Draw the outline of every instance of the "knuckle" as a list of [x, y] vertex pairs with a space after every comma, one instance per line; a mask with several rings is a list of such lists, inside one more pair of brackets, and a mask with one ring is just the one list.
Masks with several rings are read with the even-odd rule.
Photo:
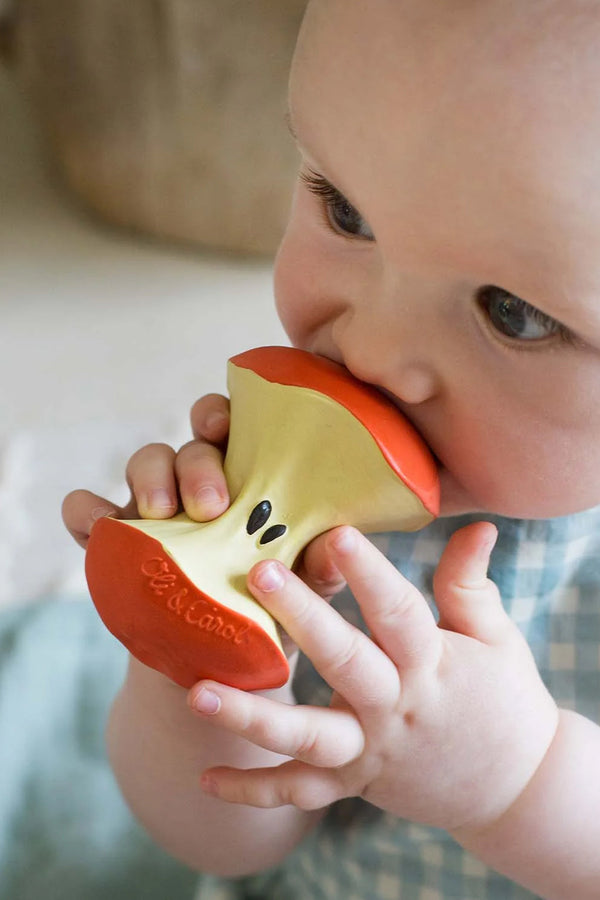
[[302, 590], [297, 590], [293, 581], [290, 587], [294, 588], [293, 595], [290, 589], [289, 599], [293, 599], [293, 620], [294, 624], [301, 632], [310, 632], [312, 626], [318, 627], [318, 615], [310, 596], [306, 596]]
[[145, 445], [133, 453], [127, 464], [127, 471], [128, 475], [134, 474], [136, 468], [141, 465], [161, 459], [166, 459], [170, 460], [175, 457], [175, 452], [171, 446], [165, 443], [159, 442], [154, 442]]
[[211, 393], [200, 398], [193, 404], [190, 415], [192, 429], [196, 437], [209, 436], [216, 427], [219, 432], [226, 426], [230, 407], [229, 400], [221, 394]]
[[263, 747], [272, 745], [277, 742], [277, 736], [276, 731], [267, 718], [254, 715], [247, 711], [242, 720], [240, 728], [240, 734]]
[[242, 781], [239, 787], [238, 803], [261, 808], [276, 808], [288, 802], [281, 798], [281, 792], [276, 782], [273, 771], [263, 771], [259, 772], [253, 771], [248, 775], [242, 775]]
[[181, 447], [176, 455], [176, 465], [199, 464], [206, 462], [221, 461], [222, 455], [218, 448], [212, 444], [203, 440], [193, 440], [188, 442]]
[[83, 500], [85, 500], [85, 492], [79, 490], [75, 490], [68, 493], [63, 499], [61, 509], [63, 520], [73, 517]]
[[153, 442], [146, 444], [144, 449], [148, 452], [162, 453], [166, 455], [173, 455], [175, 451], [173, 449], [170, 445], [165, 442]]
[[185, 492], [194, 492], [208, 482], [219, 485], [224, 481], [223, 462], [222, 457], [218, 450], [210, 445], [204, 445], [198, 444], [181, 451], [175, 461], [175, 472]]
[[175, 452], [171, 446], [164, 442], [149, 442], [133, 454], [132, 459], [148, 456], [160, 455], [171, 456]]
[[358, 632], [351, 632], [345, 645], [339, 649], [330, 659], [327, 667], [330, 671], [335, 672], [337, 678], [342, 677], [356, 666], [357, 659], [360, 653], [361, 637]]
[[299, 760], [312, 763], [314, 765], [318, 765], [323, 764], [324, 757], [321, 738], [313, 729], [307, 733], [303, 733], [296, 746], [294, 757]]
[[277, 792], [280, 805], [291, 805], [303, 811], [310, 811], [315, 808], [313, 796], [313, 792], [307, 789], [303, 783], [295, 778], [292, 772], [290, 772], [291, 777], [286, 778], [279, 786]]
[[192, 415], [201, 415], [216, 410], [229, 410], [229, 401], [224, 395], [212, 392], [204, 395], [196, 400], [191, 408]]
[[205, 449], [208, 445], [199, 440], [193, 439], [182, 445], [177, 452], [176, 457], [176, 466], [184, 465], [190, 461], [196, 460], [204, 455], [206, 451]]
[[322, 804], [316, 802], [312, 792], [309, 792], [300, 788], [289, 790], [289, 792], [283, 801], [284, 805], [291, 805], [304, 812], [310, 812], [320, 807]]
[[263, 725], [252, 712], [248, 705], [244, 704], [237, 711], [237, 726], [236, 730], [240, 736], [258, 739], [264, 736], [263, 733], [264, 730]]
[[380, 609], [378, 615], [378, 622], [381, 628], [397, 628], [407, 616], [414, 612], [415, 604], [421, 605], [422, 598], [418, 590], [408, 583], [399, 591], [392, 594], [385, 598], [385, 602], [380, 601]]
[[235, 732], [240, 736], [249, 740], [253, 743], [276, 752], [289, 742], [288, 729], [281, 726], [268, 710], [262, 710], [257, 707], [252, 697], [246, 697], [236, 710]]
[[191, 449], [195, 448], [198, 443], [199, 442], [194, 439], [185, 443], [181, 446], [177, 452], [176, 457], [178, 461], [180, 458], [190, 452]]
[[330, 788], [324, 793], [324, 786], [320, 781], [314, 782], [309, 778], [295, 778], [289, 783], [282, 787], [279, 792], [282, 804], [289, 804], [304, 812], [310, 812], [324, 807], [338, 797], [338, 791], [333, 796]]

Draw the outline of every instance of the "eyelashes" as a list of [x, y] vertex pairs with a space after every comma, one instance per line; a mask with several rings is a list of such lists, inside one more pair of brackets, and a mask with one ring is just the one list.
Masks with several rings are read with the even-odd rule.
[[374, 241], [373, 232], [358, 210], [347, 200], [345, 196], [324, 177], [309, 169], [300, 173], [300, 179], [310, 192], [319, 198], [326, 226], [336, 233], [345, 237], [356, 238], [368, 241]]
[[323, 176], [309, 169], [300, 173], [300, 178], [310, 192], [329, 203], [343, 202], [347, 202], [344, 196]]
[[560, 322], [519, 297], [495, 285], [485, 285], [476, 292], [476, 301], [484, 313], [494, 331], [513, 342], [534, 344], [558, 338], [561, 342], [573, 345], [576, 341], [575, 335]]

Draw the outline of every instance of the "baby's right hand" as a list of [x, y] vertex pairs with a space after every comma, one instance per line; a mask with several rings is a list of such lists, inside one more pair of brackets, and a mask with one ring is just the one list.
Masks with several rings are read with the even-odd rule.
[[[87, 490], [74, 490], [63, 501], [63, 520], [71, 535], [82, 547], [86, 547], [92, 527], [99, 518], [107, 516], [123, 519], [148, 518], [170, 518], [182, 509], [195, 521], [210, 521], [225, 512], [231, 502], [223, 470], [223, 461], [229, 430], [229, 401], [221, 395], [209, 394], [198, 400], [192, 408], [190, 418], [194, 439], [186, 444], [177, 452], [168, 445], [157, 443], [144, 446], [131, 457], [126, 467], [126, 478], [131, 491], [131, 499], [123, 508]], [[344, 587], [345, 581], [330, 561], [325, 546], [324, 535], [311, 542], [295, 571], [316, 592], [328, 600]]]
[[229, 494], [223, 471], [223, 456], [229, 429], [229, 402], [225, 397], [212, 393], [196, 401], [191, 412], [191, 422], [194, 439], [182, 447], [178, 453], [168, 445], [157, 443], [144, 446], [131, 457], [126, 468], [126, 479], [131, 491], [130, 501], [122, 508], [108, 500], [87, 490], [75, 490], [64, 499], [62, 511], [63, 520], [70, 533], [82, 547], [86, 547], [92, 527], [99, 518], [109, 516], [126, 519], [145, 518], [170, 518], [183, 508], [190, 517], [198, 521], [208, 521], [223, 513], [229, 507]]

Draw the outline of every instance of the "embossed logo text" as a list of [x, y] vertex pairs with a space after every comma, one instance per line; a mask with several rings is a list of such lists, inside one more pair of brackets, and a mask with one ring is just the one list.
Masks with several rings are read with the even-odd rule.
[[167, 559], [160, 557], [152, 557], [142, 563], [141, 572], [153, 597], [170, 611], [184, 620], [188, 625], [213, 634], [236, 645], [242, 643], [249, 629], [248, 625], [239, 626], [223, 617], [226, 613], [225, 609], [211, 606], [209, 600], [191, 596], [189, 589], [181, 584], [181, 578], [170, 567]]

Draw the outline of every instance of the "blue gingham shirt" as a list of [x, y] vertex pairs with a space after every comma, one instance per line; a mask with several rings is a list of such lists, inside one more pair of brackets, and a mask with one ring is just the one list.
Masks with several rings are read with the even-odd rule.
[[[532, 900], [534, 895], [492, 871], [462, 849], [444, 832], [402, 821], [356, 798], [336, 803], [318, 828], [276, 869], [251, 878], [229, 881], [208, 877], [201, 879], [196, 900], [396, 900]], [[491, 561], [490, 576], [500, 589], [505, 607], [528, 641], [543, 679], [560, 707], [573, 709], [600, 724], [600, 507], [585, 512], [553, 520], [528, 521], [485, 516], [497, 525], [500, 534]], [[434, 569], [451, 534], [459, 527], [483, 517], [477, 515], [437, 521], [420, 533], [376, 535], [373, 539], [382, 552], [430, 599]], [[328, 690], [306, 660], [302, 660], [296, 677], [296, 694], [299, 702], [327, 704]], [[356, 604], [347, 592], [335, 602], [346, 618], [360, 625]]]

